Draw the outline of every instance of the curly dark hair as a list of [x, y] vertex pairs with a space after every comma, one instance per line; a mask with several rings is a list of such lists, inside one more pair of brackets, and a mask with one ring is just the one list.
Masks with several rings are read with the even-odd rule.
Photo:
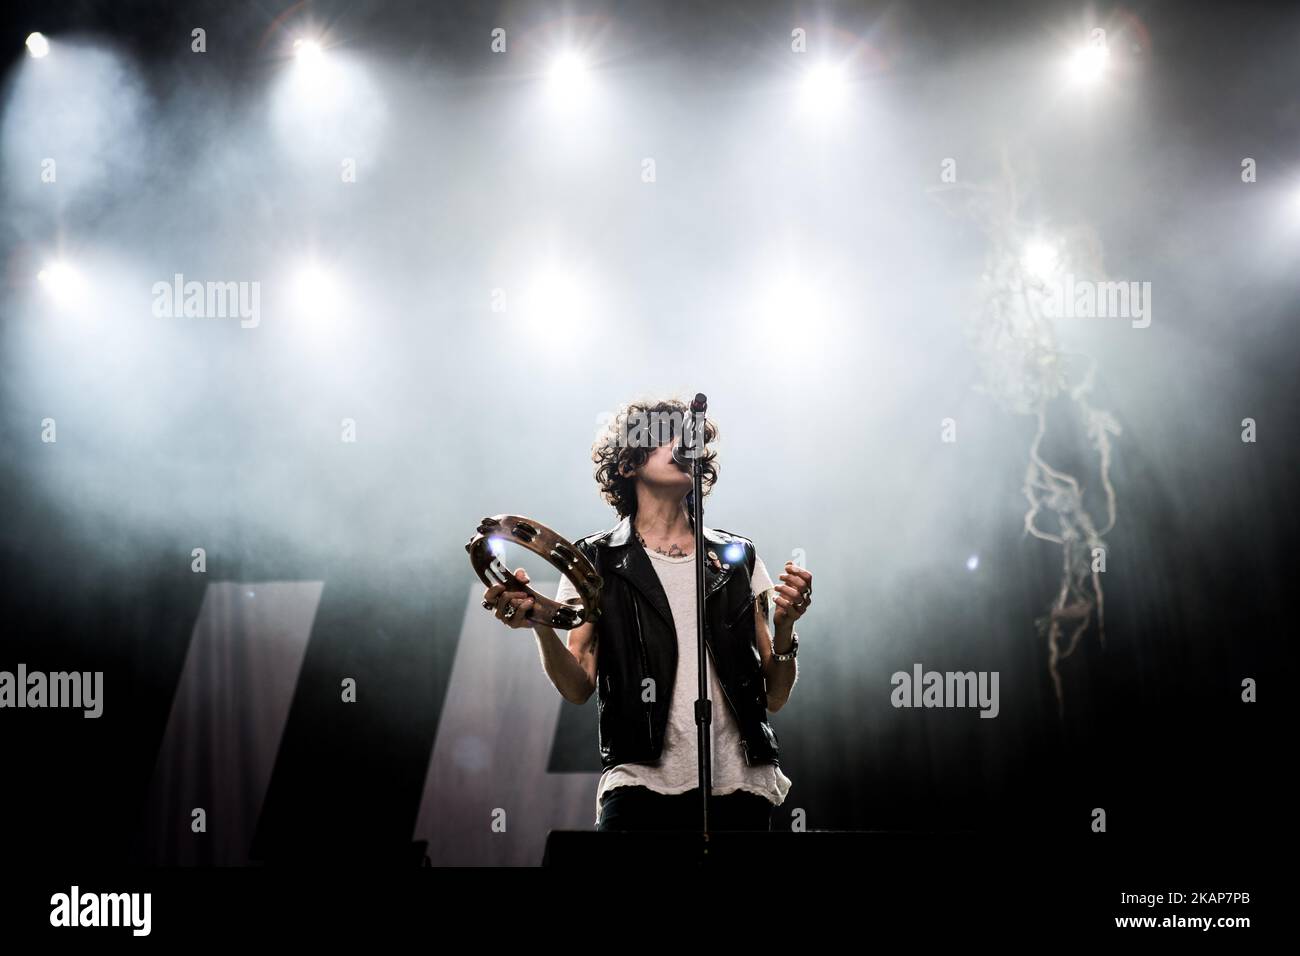
[[[622, 406], [592, 448], [592, 459], [596, 464], [594, 475], [604, 499], [613, 506], [621, 518], [635, 515], [637, 506], [634, 478], [623, 475], [621, 471], [624, 467], [635, 468], [643, 465], [654, 448], [677, 437], [666, 427], [648, 429], [649, 444], [635, 444], [627, 440], [630, 433], [647, 434], [645, 423], [675, 421], [679, 423], [690, 416], [689, 403], [675, 398], [656, 401], [651, 399], [634, 400]], [[707, 498], [718, 477], [717, 453], [707, 447], [718, 438], [718, 429], [711, 419], [705, 418], [704, 453], [701, 458], [703, 495]], [[693, 489], [687, 496], [688, 515], [693, 513]], [[675, 412], [678, 418], [670, 419]]]

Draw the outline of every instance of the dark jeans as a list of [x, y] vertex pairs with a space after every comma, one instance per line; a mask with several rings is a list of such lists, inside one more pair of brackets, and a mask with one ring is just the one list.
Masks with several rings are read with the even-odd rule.
[[[640, 786], [619, 786], [602, 795], [598, 831], [622, 830], [699, 830], [701, 823], [700, 792], [698, 788], [679, 794], [665, 795]], [[713, 795], [710, 806], [709, 823], [711, 831], [736, 830], [770, 830], [773, 804], [763, 796], [745, 791], [737, 791], [721, 796]]]

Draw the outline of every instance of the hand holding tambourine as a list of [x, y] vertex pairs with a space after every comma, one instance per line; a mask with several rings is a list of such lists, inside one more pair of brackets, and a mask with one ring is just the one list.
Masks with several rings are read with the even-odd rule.
[[[482, 601], [483, 608], [493, 610], [496, 617], [508, 627], [518, 629], [535, 627], [537, 623], [530, 616], [535, 603], [534, 599], [527, 591], [514, 589], [509, 583], [493, 584], [485, 590]], [[524, 584], [529, 583], [529, 576], [523, 567], [517, 569], [514, 576], [516, 580]]]
[[[499, 620], [513, 628], [531, 628], [540, 624], [561, 629], [570, 629], [597, 618], [602, 580], [591, 563], [576, 547], [547, 527], [533, 520], [513, 515], [498, 515], [481, 520], [476, 533], [465, 546], [474, 569], [487, 588], [482, 598], [483, 608], [494, 611]], [[562, 604], [531, 589], [527, 572], [521, 567], [511, 574], [500, 560], [506, 542], [515, 543], [545, 558], [573, 583], [579, 595]]]

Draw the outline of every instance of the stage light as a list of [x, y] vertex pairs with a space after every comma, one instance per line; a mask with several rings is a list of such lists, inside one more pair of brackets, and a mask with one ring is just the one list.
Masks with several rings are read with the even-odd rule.
[[747, 305], [747, 314], [752, 317], [753, 332], [746, 347], [760, 362], [811, 361], [826, 349], [840, 349], [843, 345], [832, 344], [832, 332], [839, 324], [836, 296], [839, 284], [834, 278], [834, 267], [822, 262], [814, 266], [798, 264], [798, 253], [787, 253], [784, 261], [769, 257], [754, 264], [751, 272], [753, 293]]
[[547, 84], [551, 97], [558, 103], [572, 103], [584, 99], [590, 90], [590, 74], [584, 58], [575, 51], [566, 51], [556, 56], [552, 61], [547, 72]]
[[329, 320], [337, 315], [341, 306], [340, 297], [341, 291], [333, 277], [315, 261], [308, 261], [301, 264], [294, 275], [292, 285], [293, 300], [296, 311], [310, 320], [322, 319]]
[[979, 559], [978, 555], [971, 555], [967, 560], [965, 564], [967, 570], [972, 571], [972, 572], [978, 569], [979, 563]]
[[317, 64], [323, 59], [323, 50], [318, 41], [303, 38], [299, 38], [294, 41], [293, 47], [295, 56], [299, 63], [310, 66]]
[[848, 84], [845, 70], [842, 66], [822, 61], [808, 69], [803, 77], [801, 90], [803, 107], [807, 111], [821, 115], [831, 115], [841, 107], [847, 95]]
[[76, 304], [82, 299], [84, 291], [84, 283], [78, 272], [63, 262], [50, 263], [38, 273], [38, 280], [49, 295], [61, 306], [71, 306]]
[[[116, 194], [152, 162], [146, 87], [132, 60], [112, 49], [84, 42], [59, 43], [50, 62], [27, 62], [7, 80], [4, 106], [0, 114], [0, 147], [5, 165], [5, 218], [19, 213], [17, 198], [43, 209], [57, 191], [57, 208], [84, 211]], [[8, 175], [28, 163], [31, 156], [38, 156], [54, 170], [49, 157], [59, 159], [57, 186], [44, 176]], [[64, 175], [68, 157], [76, 157], [73, 175]]]
[[1093, 41], [1078, 47], [1069, 57], [1066, 62], [1066, 74], [1072, 84], [1085, 87], [1095, 85], [1103, 75], [1109, 58], [1109, 50], [1104, 41], [1099, 42]]
[[809, 315], [821, 307], [823, 297], [812, 283], [802, 276], [790, 272], [774, 276], [766, 286], [760, 302], [758, 314], [767, 332], [777, 336], [792, 323], [807, 322]]
[[1021, 265], [1025, 272], [1035, 279], [1045, 283], [1049, 282], [1056, 276], [1059, 256], [1056, 247], [1049, 242], [1039, 239], [1028, 242], [1021, 257]]
[[345, 50], [331, 47], [321, 41], [303, 38], [295, 44], [295, 58], [271, 89], [269, 105], [272, 125], [285, 151], [297, 161], [310, 164], [331, 163], [337, 170], [341, 157], [353, 159], [361, 167], [382, 153], [384, 134], [388, 121], [388, 109], [384, 92], [371, 77], [369, 69]]
[[303, 94], [308, 97], [327, 96], [322, 88], [327, 70], [325, 70], [326, 60], [322, 46], [318, 41], [307, 38], [297, 38], [293, 45], [296, 69], [296, 73], [303, 78]]
[[568, 334], [584, 326], [590, 316], [590, 303], [586, 288], [571, 271], [558, 267], [549, 267], [539, 271], [531, 282], [525, 295], [524, 310], [527, 322], [537, 334], [544, 336]]
[[26, 38], [26, 46], [29, 53], [33, 58], [42, 58], [48, 55], [50, 47], [48, 41], [41, 32], [34, 32]]

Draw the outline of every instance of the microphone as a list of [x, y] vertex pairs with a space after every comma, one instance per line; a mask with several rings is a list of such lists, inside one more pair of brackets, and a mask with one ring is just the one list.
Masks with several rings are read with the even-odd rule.
[[[702, 393], [697, 393], [689, 408], [689, 415], [685, 417], [682, 429], [672, 451], [672, 458], [677, 465], [689, 470], [692, 459], [703, 453], [704, 433], [704, 414], [707, 410], [707, 397]], [[687, 442], [688, 431], [693, 438]], [[695, 426], [699, 423], [698, 430]]]

